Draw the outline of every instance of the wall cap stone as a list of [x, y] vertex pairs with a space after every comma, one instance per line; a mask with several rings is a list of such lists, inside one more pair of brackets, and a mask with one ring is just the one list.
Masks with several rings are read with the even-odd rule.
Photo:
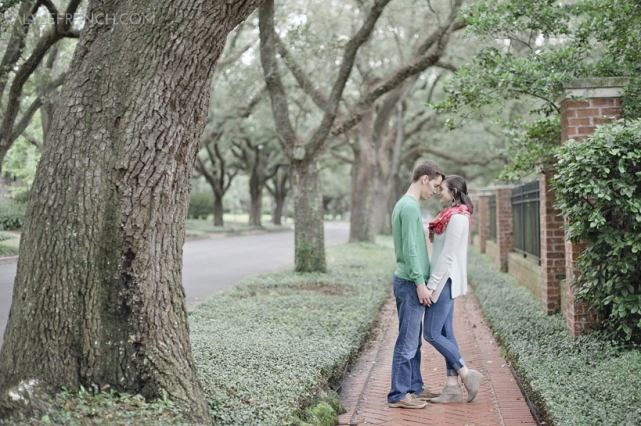
[[622, 90], [631, 80], [627, 77], [594, 77], [578, 79], [563, 84], [563, 92], [559, 97], [558, 101], [561, 102], [567, 99], [571, 100], [595, 98], [616, 98], [621, 97]]

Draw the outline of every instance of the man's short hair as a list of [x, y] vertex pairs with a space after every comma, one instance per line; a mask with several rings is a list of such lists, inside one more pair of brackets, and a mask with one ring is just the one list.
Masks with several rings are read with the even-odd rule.
[[414, 170], [413, 175], [413, 182], [417, 182], [422, 176], [427, 175], [430, 180], [437, 178], [439, 176], [445, 178], [444, 172], [440, 166], [434, 161], [430, 160], [426, 160], [417, 165]]

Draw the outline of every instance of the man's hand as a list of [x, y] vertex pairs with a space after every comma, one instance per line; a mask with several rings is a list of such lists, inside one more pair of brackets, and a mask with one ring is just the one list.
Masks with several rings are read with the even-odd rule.
[[425, 283], [422, 284], [418, 286], [417, 287], [417, 291], [419, 302], [420, 304], [428, 307], [431, 306], [432, 301], [431, 297], [433, 292], [433, 290], [427, 288]]

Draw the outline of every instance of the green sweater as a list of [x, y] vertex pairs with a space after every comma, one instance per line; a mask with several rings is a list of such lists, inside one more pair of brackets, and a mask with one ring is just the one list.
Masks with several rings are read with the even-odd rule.
[[396, 204], [392, 214], [392, 225], [394, 245], [397, 267], [395, 275], [401, 278], [414, 282], [417, 286], [422, 284], [428, 280], [430, 275], [430, 265], [426, 242], [425, 234], [422, 221], [419, 202], [413, 197], [409, 195], [404, 195]]

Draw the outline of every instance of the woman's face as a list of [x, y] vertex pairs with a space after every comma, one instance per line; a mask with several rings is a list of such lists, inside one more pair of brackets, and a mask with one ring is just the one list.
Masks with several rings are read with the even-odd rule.
[[452, 191], [450, 190], [445, 182], [444, 182], [438, 187], [437, 191], [438, 197], [441, 203], [448, 205], [451, 204], [452, 200], [454, 199], [454, 195]]

